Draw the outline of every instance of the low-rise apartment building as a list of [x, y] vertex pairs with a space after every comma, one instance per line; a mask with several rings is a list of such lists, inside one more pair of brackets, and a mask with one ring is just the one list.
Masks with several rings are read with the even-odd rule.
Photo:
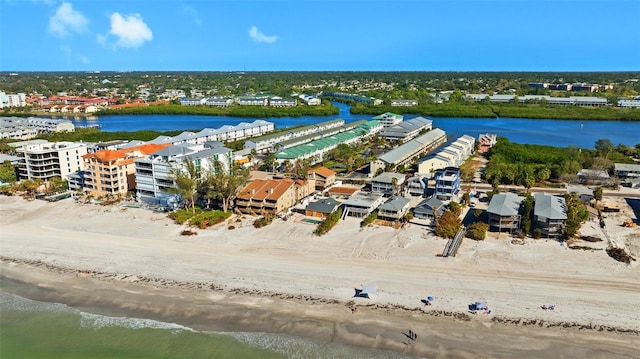
[[293, 206], [299, 201], [314, 192], [315, 188], [315, 184], [313, 180], [296, 180], [288, 178], [280, 179], [257, 179], [253, 181], [238, 193], [235, 200], [235, 208], [243, 213], [255, 215], [260, 215], [269, 214], [274, 215], [284, 211]]

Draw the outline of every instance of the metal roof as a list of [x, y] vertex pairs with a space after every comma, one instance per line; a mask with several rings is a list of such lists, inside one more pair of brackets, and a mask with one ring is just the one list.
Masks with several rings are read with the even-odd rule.
[[435, 127], [434, 129], [388, 152], [382, 155], [379, 159], [387, 163], [393, 164], [402, 160], [411, 154], [418, 152], [421, 149], [427, 147], [435, 141], [444, 136], [446, 136], [445, 131]]
[[514, 216], [519, 214], [520, 205], [524, 198], [517, 195], [509, 192], [505, 193], [494, 194], [492, 197], [488, 207], [487, 212], [501, 216]]
[[399, 196], [396, 196], [391, 198], [384, 203], [379, 207], [377, 208], [380, 210], [396, 212], [400, 212], [401, 211], [410, 203], [410, 199]]
[[566, 205], [564, 197], [552, 195], [544, 193], [534, 193], [535, 202], [534, 209], [534, 216], [544, 217], [550, 219], [566, 220], [567, 218]]

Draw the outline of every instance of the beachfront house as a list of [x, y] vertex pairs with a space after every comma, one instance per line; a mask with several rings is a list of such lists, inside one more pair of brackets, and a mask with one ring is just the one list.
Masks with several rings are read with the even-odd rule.
[[535, 202], [534, 207], [534, 228], [540, 229], [543, 236], [550, 237], [556, 237], [563, 234], [567, 218], [567, 214], [566, 203], [564, 197], [552, 195], [545, 193], [535, 193], [534, 198]]
[[366, 217], [381, 205], [385, 199], [382, 194], [358, 191], [354, 193], [343, 203], [344, 207], [343, 218], [347, 216], [351, 216], [359, 218], [363, 218]]
[[409, 210], [410, 206], [410, 199], [398, 196], [395, 196], [390, 198], [384, 203], [378, 207], [378, 219], [389, 221], [397, 221], [402, 219]]
[[420, 202], [413, 210], [414, 218], [429, 221], [433, 225], [435, 225], [435, 220], [441, 216], [444, 212], [446, 208], [444, 203], [440, 200], [433, 196], [432, 196]]
[[321, 199], [317, 201], [311, 202], [306, 206], [305, 211], [306, 216], [316, 217], [324, 219], [330, 214], [336, 211], [340, 207], [342, 203], [330, 197], [321, 198]]
[[512, 193], [508, 192], [493, 195], [486, 211], [487, 211], [490, 230], [501, 232], [504, 230], [511, 232], [520, 228], [521, 219], [520, 210], [521, 204], [524, 198]]

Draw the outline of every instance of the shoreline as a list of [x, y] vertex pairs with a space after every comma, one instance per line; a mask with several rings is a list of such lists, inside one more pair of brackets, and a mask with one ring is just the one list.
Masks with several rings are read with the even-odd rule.
[[[330, 233], [319, 238], [311, 233], [315, 227], [297, 219], [276, 222], [256, 230], [251, 217], [234, 217], [230, 221], [187, 237], [179, 235], [182, 229], [162, 214], [138, 208], [78, 204], [68, 199], [53, 203], [1, 196], [0, 201], [0, 276], [23, 283], [25, 292], [42, 299], [114, 314], [173, 322], [200, 329], [274, 332], [369, 348], [384, 349], [426, 357], [477, 357], [478, 352], [490, 357], [537, 357], [565, 355], [569, 357], [633, 357], [640, 342], [640, 314], [637, 310], [640, 266], [616, 263], [603, 251], [569, 250], [551, 239], [512, 244], [508, 237], [498, 236], [480, 242], [465, 240], [455, 258], [438, 258], [446, 242], [416, 224], [398, 230], [377, 226], [360, 229], [357, 219], [341, 221]], [[493, 315], [470, 315], [467, 306], [477, 300], [487, 301]], [[354, 288], [374, 284], [379, 292], [370, 299], [353, 298]], [[410, 329], [421, 336], [408, 347], [405, 334]], [[612, 232], [619, 241], [633, 241], [633, 251], [640, 249], [632, 235], [625, 239]], [[420, 301], [428, 295], [436, 297], [433, 305], [426, 307]], [[554, 311], [541, 310], [541, 305], [557, 305]], [[351, 314], [350, 305], [358, 305], [358, 314]]]
[[[562, 354], [586, 357], [631, 357], [640, 342], [640, 331], [539, 320], [534, 321], [496, 316], [476, 316], [465, 313], [404, 307], [390, 304], [358, 304], [358, 314], [351, 314], [349, 308], [353, 302], [274, 292], [255, 292], [238, 289], [226, 290], [209, 283], [184, 282], [114, 273], [94, 272], [60, 267], [38, 261], [0, 258], [2, 277], [22, 284], [21, 290], [6, 290], [32, 300], [59, 302], [74, 308], [96, 314], [150, 319], [183, 325], [199, 331], [277, 333], [307, 338], [319, 342], [333, 342], [362, 348], [391, 351], [421, 357], [453, 357], [457, 358], [486, 357], [525, 357], [533, 351], [533, 357]], [[406, 340], [408, 329], [420, 334], [420, 338], [413, 341]], [[571, 337], [571, 346], [565, 342], [567, 336]], [[506, 345], [503, 340], [516, 341]], [[456, 332], [453, 339], [448, 336]]]
[[[178, 281], [159, 278], [151, 278], [134, 274], [100, 272], [88, 270], [66, 268], [38, 261], [0, 257], [0, 268], [4, 269], [1, 275], [6, 275], [6, 270], [11, 273], [7, 278], [18, 281], [25, 281], [24, 277], [7, 267], [20, 267], [25, 271], [43, 269], [51, 274], [63, 276], [75, 276], [81, 278], [88, 278], [102, 282], [119, 284], [123, 283], [159, 289], [178, 289], [190, 291], [204, 292], [229, 296], [236, 295], [290, 301], [306, 305], [317, 305], [324, 304], [342, 306], [348, 309], [355, 304], [354, 300], [339, 300], [300, 294], [295, 295], [264, 290], [250, 290], [238, 288], [225, 289], [213, 282], [198, 282]], [[490, 317], [490, 322], [506, 324], [505, 325], [571, 329], [600, 332], [608, 332], [640, 336], [640, 330], [636, 329], [620, 328], [590, 323], [571, 322], [540, 319], [529, 319], [496, 315]], [[442, 317], [468, 323], [478, 317], [470, 313], [440, 310], [430, 310], [418, 307], [409, 307], [396, 304], [364, 303], [359, 303], [357, 308], [371, 310], [384, 310], [401, 312], [405, 314], [417, 314], [430, 317]], [[40, 284], [30, 283], [34, 285]]]

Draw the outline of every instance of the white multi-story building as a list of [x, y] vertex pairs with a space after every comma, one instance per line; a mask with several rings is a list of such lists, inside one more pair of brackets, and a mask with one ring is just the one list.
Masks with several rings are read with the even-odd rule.
[[373, 116], [373, 120], [376, 120], [380, 122], [383, 126], [384, 127], [390, 127], [398, 124], [402, 122], [403, 120], [403, 116], [398, 114], [388, 112], [374, 117]]
[[0, 108], [11, 107], [26, 107], [26, 93], [8, 94], [4, 92], [0, 91]]
[[17, 175], [19, 180], [26, 179], [40, 179], [47, 180], [57, 176], [65, 180], [69, 174], [81, 171], [84, 167], [84, 163], [82, 157], [87, 154], [87, 144], [74, 142], [59, 142], [53, 143], [47, 142], [45, 143], [30, 144], [16, 149], [16, 152], [21, 159], [17, 169]]
[[232, 150], [219, 144], [212, 146], [185, 144], [166, 147], [143, 158], [135, 159], [136, 194], [139, 201], [152, 204], [159, 204], [165, 206], [175, 207], [180, 200], [171, 192], [175, 185], [173, 178], [172, 169], [182, 166], [185, 160], [193, 162], [197, 169], [204, 171], [211, 170], [215, 161], [219, 161], [223, 170], [228, 171], [233, 161]]
[[422, 158], [418, 162], [418, 173], [424, 175], [431, 175], [437, 171], [449, 167], [458, 167], [473, 153], [475, 145], [475, 138], [467, 135], [463, 135], [454, 141]]

